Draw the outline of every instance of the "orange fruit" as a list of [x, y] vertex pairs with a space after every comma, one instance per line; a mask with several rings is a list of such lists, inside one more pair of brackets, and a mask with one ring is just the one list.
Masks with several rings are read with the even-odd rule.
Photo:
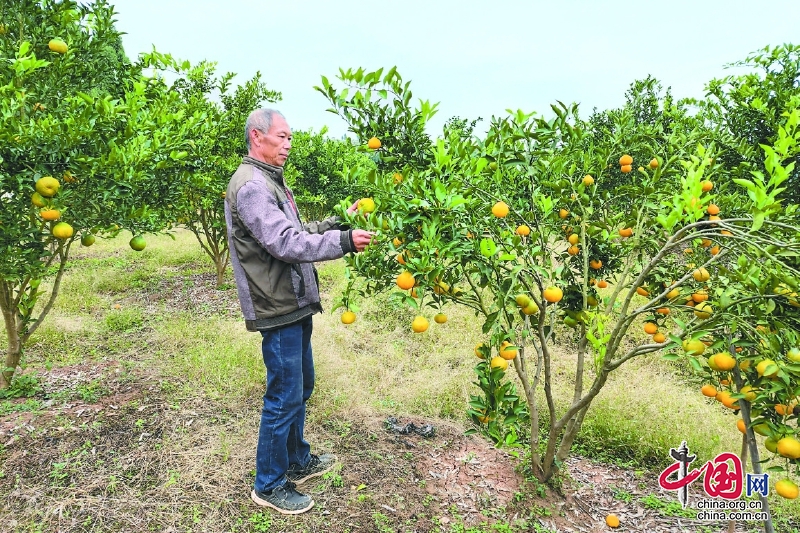
[[357, 207], [360, 213], [365, 214], [369, 214], [375, 211], [376, 205], [372, 198], [361, 198], [357, 203]]
[[139, 235], [134, 237], [128, 242], [131, 248], [136, 251], [143, 251], [146, 246], [146, 242], [143, 236]]
[[694, 315], [698, 318], [702, 320], [706, 320], [712, 315], [713, 311], [713, 307], [707, 302], [700, 302], [695, 305]]
[[403, 241], [397, 237], [395, 237], [392, 242], [396, 249], [397, 248], [401, 246]]
[[705, 248], [707, 248], [711, 246], [712, 242], [710, 239], [703, 238], [701, 241], [701, 246]]
[[622, 166], [628, 165], [632, 165], [633, 161], [633, 159], [629, 154], [625, 154], [621, 156], [619, 160], [619, 164]]
[[563, 209], [560, 209], [558, 214], [561, 219], [565, 219], [568, 217], [569, 213], [569, 211], [565, 209], [561, 208]]
[[435, 284], [433, 288], [434, 293], [439, 295], [443, 294], [447, 294], [450, 290], [450, 286], [444, 282], [437, 279], [435, 280]]
[[443, 313], [437, 313], [434, 317], [434, 321], [438, 324], [444, 324], [447, 320], [447, 316]]
[[774, 409], [778, 415], [782, 416], [786, 416], [792, 412], [793, 411], [793, 407], [792, 406], [788, 406], [784, 404], [775, 404]]
[[515, 231], [516, 234], [524, 237], [530, 235], [531, 230], [529, 226], [523, 224], [518, 226]]
[[592, 259], [594, 260], [590, 260], [589, 265], [592, 269], [599, 270], [603, 265], [602, 261], [598, 259]]
[[720, 246], [718, 245], [716, 245], [711, 248], [710, 249], [709, 251], [711, 255], [717, 255], [720, 251]]
[[796, 499], [800, 494], [800, 490], [797, 485], [791, 480], [787, 478], [778, 481], [775, 485], [775, 492], [784, 498], [789, 499]]
[[668, 292], [665, 296], [667, 299], [672, 300], [676, 299], [680, 295], [680, 291], [676, 288]]
[[632, 166], [630, 165], [624, 165], [620, 167], [620, 171], [623, 173], [630, 173], [632, 170]]
[[651, 169], [655, 169], [658, 168], [659, 164], [658, 160], [655, 158], [653, 158], [649, 163], [649, 165], [648, 165]]
[[405, 290], [412, 289], [415, 285], [415, 278], [409, 271], [405, 271], [397, 276], [396, 281], [397, 286], [401, 289]]
[[352, 324], [356, 319], [356, 315], [353, 311], [347, 310], [343, 312], [340, 318], [342, 323], [348, 325], [348, 324]]
[[580, 240], [580, 238], [578, 234], [574, 233], [568, 236], [568, 242], [572, 245], [577, 245]]
[[761, 361], [756, 365], [756, 370], [759, 375], [760, 376], [768, 378], [771, 378], [776, 376], [778, 372], [778, 368], [772, 371], [768, 374], [765, 374], [767, 368], [771, 365], [775, 365], [774, 361], [769, 359], [765, 359]]
[[658, 326], [653, 322], [645, 322], [643, 330], [644, 329], [645, 333], [652, 335], [658, 332]]
[[490, 352], [490, 347], [485, 343], [481, 342], [475, 346], [474, 351], [475, 356], [481, 359], [485, 359]]
[[656, 332], [652, 337], [653, 342], [660, 344], [666, 342], [667, 338], [663, 333], [659, 332]]
[[721, 230], [720, 233], [720, 235], [727, 236], [731, 236], [734, 234], [728, 230]]
[[43, 197], [50, 198], [54, 196], [58, 191], [60, 187], [60, 183], [57, 179], [50, 176], [47, 176], [40, 178], [36, 181], [35, 186], [36, 191]]
[[709, 299], [708, 298], [708, 294], [706, 290], [705, 289], [701, 289], [692, 294], [692, 300], [696, 303], [704, 302]]
[[716, 398], [716, 396], [718, 392], [716, 388], [712, 385], [711, 384], [707, 384], [702, 387], [701, 388], [701, 392], [704, 396], [712, 398]]
[[421, 333], [427, 330], [429, 326], [429, 321], [423, 316], [416, 316], [412, 322], [412, 330], [416, 333]]
[[74, 233], [73, 227], [65, 222], [58, 222], [52, 229], [52, 233], [56, 238], [64, 240], [70, 238]]
[[580, 249], [578, 246], [574, 245], [572, 246], [570, 246], [567, 251], [569, 255], [573, 256], [577, 255], [580, 251]]
[[504, 341], [501, 345], [498, 352], [500, 356], [504, 359], [509, 360], [513, 360], [517, 355], [517, 349], [509, 347], [513, 345], [508, 341]]
[[377, 137], [373, 137], [368, 140], [367, 147], [375, 151], [381, 147], [381, 142]]
[[736, 425], [740, 432], [744, 434], [746, 433], [746, 425], [743, 419], [738, 419]]
[[406, 263], [403, 252], [399, 254], [397, 254], [395, 260], [396, 258], [397, 262], [401, 264], [401, 265], [405, 265]]
[[490, 365], [492, 369], [497, 368], [501, 368], [503, 371], [507, 370], [509, 364], [507, 360], [502, 357], [498, 356], [494, 356], [490, 361]]
[[636, 293], [640, 295], [640, 296], [647, 297], [650, 295], [649, 291], [642, 287], [637, 287], [636, 292]]
[[719, 401], [726, 407], [732, 409], [738, 409], [738, 400], [731, 397], [731, 393], [726, 390], [722, 390], [717, 393], [716, 398]]
[[[727, 371], [731, 370], [736, 366], [736, 362], [734, 358], [727, 352], [720, 352], [709, 357], [709, 365], [716, 370], [721, 371]], [[713, 361], [713, 367], [712, 364], [712, 359]]]
[[597, 283], [597, 287], [600, 288], [607, 288], [608, 286], [608, 285], [607, 281], [603, 280], [599, 280]]
[[708, 271], [703, 267], [698, 268], [700, 269], [695, 269], [692, 274], [695, 281], [702, 282], [708, 281], [710, 279], [710, 275]]
[[620, 521], [619, 519], [616, 515], [612, 514], [608, 514], [605, 520], [607, 525], [608, 526], [612, 528], [616, 528], [620, 526]]
[[707, 347], [705, 345], [702, 341], [698, 340], [687, 339], [682, 342], [682, 346], [685, 352], [690, 355], [702, 355]]
[[792, 459], [796, 459], [800, 458], [800, 441], [791, 436], [787, 436], [778, 440], [776, 449], [779, 455]]
[[623, 237], [623, 238], [627, 238], [633, 235], [633, 231], [632, 228], [626, 227], [628, 228], [623, 228], [619, 230], [619, 235]]
[[49, 221], [53, 221], [58, 220], [61, 216], [61, 212], [56, 209], [45, 209], [40, 211], [40, 215], [44, 220]]
[[82, 239], [81, 240], [81, 244], [86, 247], [93, 245], [95, 243], [96, 239], [94, 235], [90, 233], [83, 235]]
[[509, 206], [505, 202], [499, 201], [493, 205], [491, 211], [494, 216], [498, 218], [503, 218], [507, 216], [509, 212]]
[[[769, 437], [771, 434], [771, 430], [768, 424], [764, 423], [761, 423], [754, 426], [753, 427], [754, 432], [760, 435]], [[777, 445], [777, 440], [776, 443]]]
[[701, 190], [704, 192], [708, 192], [712, 190], [713, 188], [713, 184], [710, 180], [705, 180], [701, 182]]
[[712, 203], [708, 205], [706, 210], [709, 215], [717, 215], [720, 213], [720, 209], [717, 205]]
[[528, 316], [533, 315], [539, 312], [539, 309], [536, 303], [532, 300], [531, 300], [529, 304], [523, 308], [521, 310], [523, 314]]
[[764, 444], [765, 448], [772, 453], [777, 453], [777, 440], [774, 436], [769, 436], [766, 440], [765, 438]]
[[746, 385], [741, 388], [739, 392], [744, 395], [744, 399], [749, 402], [753, 402], [756, 398], [757, 394], [750, 385]]
[[585, 175], [582, 181], [583, 185], [588, 187], [594, 184], [594, 178], [590, 175], [586, 174], [588, 175]]
[[555, 286], [551, 286], [543, 291], [543, 297], [547, 302], [552, 303], [556, 303], [560, 301], [563, 297], [563, 291], [559, 288]]
[[662, 315], [666, 315], [670, 314], [670, 309], [667, 307], [659, 307], [661, 308], [657, 308], [655, 312]]
[[393, 180], [395, 184], [399, 184], [403, 181], [403, 177], [402, 174], [398, 173], [394, 173], [393, 176]]
[[36, 192], [34, 192], [31, 197], [31, 201], [34, 206], [39, 207], [45, 207], [46, 203], [45, 199], [44, 198], [40, 193]]
[[48, 48], [52, 51], [61, 54], [67, 53], [68, 48], [67, 44], [63, 40], [56, 38], [50, 40], [48, 44]]

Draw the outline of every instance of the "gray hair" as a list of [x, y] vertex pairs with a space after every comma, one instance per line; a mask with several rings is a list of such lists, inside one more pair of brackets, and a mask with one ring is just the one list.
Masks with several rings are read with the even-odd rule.
[[249, 152], [250, 148], [250, 139], [249, 132], [254, 129], [261, 131], [263, 133], [267, 133], [271, 127], [274, 114], [286, 119], [278, 110], [266, 108], [260, 108], [251, 112], [246, 121], [244, 130], [246, 147]]

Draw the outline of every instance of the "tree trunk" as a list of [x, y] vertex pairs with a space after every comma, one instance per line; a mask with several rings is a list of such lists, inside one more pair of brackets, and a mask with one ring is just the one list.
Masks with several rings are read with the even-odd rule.
[[2, 282], [0, 285], [0, 310], [2, 311], [8, 342], [5, 358], [4, 365], [0, 374], [0, 390], [7, 389], [10, 385], [15, 371], [19, 364], [22, 354], [22, 343], [19, 332], [16, 309], [12, 309], [11, 305], [13, 301], [11, 288], [8, 282]]

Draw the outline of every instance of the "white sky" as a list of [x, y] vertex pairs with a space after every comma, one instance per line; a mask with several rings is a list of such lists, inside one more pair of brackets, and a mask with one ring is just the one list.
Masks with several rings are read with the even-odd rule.
[[283, 112], [293, 129], [329, 127], [330, 135], [338, 137], [347, 132], [345, 123], [327, 110], [327, 100], [313, 88], [324, 74], [333, 82], [340, 67], [373, 69], [396, 66], [416, 97], [441, 103], [430, 133], [438, 134], [444, 121], [455, 115], [471, 119], [504, 114], [507, 107], [551, 115], [550, 104], [557, 100], [580, 103], [584, 118], [595, 108], [604, 109], [620, 106], [631, 82], [652, 74], [677, 97], [702, 97], [704, 84], [712, 78], [742, 71], [726, 70], [723, 66], [769, 44], [800, 43], [800, 0], [773, 0], [763, 3], [747, 0], [528, 0], [463, 1], [449, 0], [407, 0], [400, 2], [373, 0], [282, 0], [111, 0], [117, 11], [117, 28], [126, 33], [122, 41], [131, 60], [154, 45], [158, 50], [195, 63], [204, 59], [218, 62], [218, 72], [237, 72], [240, 84], [259, 70], [270, 89], [282, 92], [283, 100], [274, 106]]

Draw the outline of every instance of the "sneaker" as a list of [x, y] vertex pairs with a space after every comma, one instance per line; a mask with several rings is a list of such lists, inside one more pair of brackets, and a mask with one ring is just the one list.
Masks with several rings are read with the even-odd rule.
[[295, 464], [290, 466], [287, 472], [287, 476], [288, 480], [294, 483], [299, 484], [303, 483], [308, 480], [325, 474], [333, 468], [337, 460], [335, 455], [331, 454], [324, 454], [320, 456], [311, 454], [311, 460], [304, 469]]
[[251, 493], [251, 499], [258, 505], [275, 509], [281, 513], [290, 515], [303, 513], [309, 510], [314, 506], [314, 502], [312, 498], [295, 490], [295, 484], [291, 482], [287, 482], [282, 486], [278, 487], [270, 491], [260, 492], [253, 489]]

